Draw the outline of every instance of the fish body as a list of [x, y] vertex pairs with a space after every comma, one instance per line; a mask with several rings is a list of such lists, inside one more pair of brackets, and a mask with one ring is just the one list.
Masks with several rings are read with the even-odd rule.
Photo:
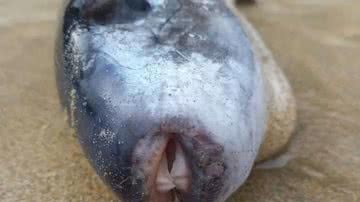
[[247, 178], [255, 162], [265, 136], [269, 114], [266, 89], [260, 62], [252, 47], [252, 43], [238, 19], [223, 1], [213, 0], [71, 0], [66, 2], [58, 37], [56, 55], [56, 71], [59, 94], [63, 105], [69, 115], [70, 124], [76, 129], [80, 143], [91, 164], [102, 179], [123, 201], [168, 202], [176, 201], [197, 202], [223, 202], [242, 185]]

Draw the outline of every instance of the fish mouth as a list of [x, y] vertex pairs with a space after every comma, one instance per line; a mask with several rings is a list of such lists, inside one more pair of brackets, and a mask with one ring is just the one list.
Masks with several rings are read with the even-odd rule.
[[160, 124], [159, 128], [143, 136], [136, 144], [132, 156], [132, 177], [142, 184], [143, 201], [152, 202], [178, 202], [182, 201], [191, 202], [211, 202], [216, 201], [221, 196], [226, 177], [225, 174], [227, 167], [224, 160], [224, 150], [223, 146], [212, 139], [214, 135], [207, 130], [202, 124], [193, 121], [178, 119], [168, 119], [164, 124]]
[[159, 166], [155, 183], [157, 191], [161, 193], [168, 193], [174, 191], [186, 192], [189, 188], [190, 182], [190, 170], [187, 163], [184, 152], [180, 144], [171, 138], [168, 142], [164, 152], [163, 153]]
[[143, 176], [147, 201], [152, 202], [176, 202], [181, 201], [181, 195], [186, 194], [191, 188], [191, 171], [190, 166], [182, 145], [178, 137], [180, 135], [173, 133], [159, 133], [151, 138], [145, 139], [139, 142], [135, 149], [133, 161], [137, 170], [135, 175], [139, 176]]

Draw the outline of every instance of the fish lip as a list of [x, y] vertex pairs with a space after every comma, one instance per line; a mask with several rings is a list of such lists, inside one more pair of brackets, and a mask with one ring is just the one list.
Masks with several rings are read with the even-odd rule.
[[[185, 190], [174, 190], [178, 199], [172, 201], [216, 201], [220, 194], [224, 185], [226, 168], [224, 157], [224, 147], [216, 143], [211, 139], [210, 134], [199, 122], [192, 122], [188, 119], [178, 118], [172, 118], [160, 123], [159, 129], [154, 133], [149, 135], [145, 135], [138, 143], [135, 147], [132, 158], [133, 166], [133, 175], [139, 177], [144, 184], [143, 188], [147, 201], [153, 202], [154, 192], [152, 192], [156, 176], [146, 175], [157, 169], [160, 163], [160, 158], [170, 140], [175, 140], [181, 147], [184, 152], [189, 172], [188, 180], [189, 184]], [[146, 159], [140, 151], [148, 148], [147, 154], [150, 154], [150, 159]], [[156, 166], [149, 169], [147, 165], [151, 165]], [[156, 156], [151, 156], [154, 151]], [[163, 201], [154, 200], [158, 202]]]

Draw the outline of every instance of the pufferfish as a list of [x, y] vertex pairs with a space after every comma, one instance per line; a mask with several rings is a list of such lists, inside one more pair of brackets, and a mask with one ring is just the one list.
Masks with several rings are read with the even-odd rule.
[[71, 126], [76, 129], [79, 141], [89, 161], [100, 177], [123, 202], [224, 202], [244, 183], [255, 164], [279, 153], [289, 141], [295, 124], [296, 106], [290, 85], [257, 33], [243, 16], [234, 12], [233, 3], [221, 0], [67, 0], [65, 5], [58, 35], [56, 54], [56, 71], [59, 94], [62, 104], [68, 113]]

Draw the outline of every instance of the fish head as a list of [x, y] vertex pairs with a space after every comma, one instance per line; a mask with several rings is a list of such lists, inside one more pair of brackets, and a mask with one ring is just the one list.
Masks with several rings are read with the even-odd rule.
[[[215, 33], [222, 31], [212, 25], [215, 21], [205, 21], [204, 26], [188, 28], [189, 18], [174, 19], [175, 24], [166, 25], [169, 11], [164, 13], [164, 8], [168, 7], [178, 9], [176, 2], [168, 0], [104, 1], [88, 0], [73, 6], [79, 17], [67, 32], [64, 48], [65, 63], [71, 84], [68, 108], [78, 132], [80, 142], [88, 158], [98, 174], [123, 201], [169, 202], [181, 201], [192, 202], [223, 202], [247, 179], [255, 159], [262, 139], [265, 109], [260, 75], [255, 66], [249, 45], [245, 40], [241, 53], [230, 53], [231, 46]], [[237, 34], [245, 36], [239, 29]], [[238, 59], [232, 55], [240, 54]], [[229, 36], [235, 35], [231, 32]]]

